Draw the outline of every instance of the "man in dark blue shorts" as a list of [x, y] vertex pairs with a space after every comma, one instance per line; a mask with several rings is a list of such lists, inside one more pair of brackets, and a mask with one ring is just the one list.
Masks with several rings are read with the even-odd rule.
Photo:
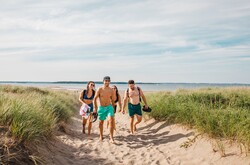
[[[124, 96], [123, 104], [122, 113], [126, 113], [125, 112], [124, 110], [127, 103], [129, 97], [128, 110], [128, 111], [130, 118], [130, 124], [131, 134], [135, 134], [134, 133], [136, 130], [136, 125], [140, 123], [142, 119], [142, 113], [141, 106], [140, 102], [142, 97], [144, 104], [145, 102], [145, 108], [147, 109], [148, 107], [147, 102], [142, 90], [139, 87], [135, 86], [134, 80], [129, 80], [128, 83], [129, 88], [125, 91]], [[137, 120], [134, 124], [134, 116], [136, 116]]]

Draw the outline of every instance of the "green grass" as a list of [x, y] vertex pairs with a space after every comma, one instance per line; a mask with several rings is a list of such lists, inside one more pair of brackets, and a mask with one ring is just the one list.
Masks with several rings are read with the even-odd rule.
[[63, 122], [67, 122], [72, 115], [78, 102], [77, 96], [72, 92], [56, 91], [45, 89], [41, 89], [33, 87], [4, 86], [0, 86], [0, 126], [8, 127], [9, 133], [13, 137], [18, 141], [22, 142], [27, 141], [37, 140], [45, 138], [49, 138], [53, 135], [53, 131]]
[[194, 127], [201, 132], [209, 134], [213, 137], [226, 138], [236, 140], [241, 143], [247, 146], [250, 146], [250, 88], [208, 88], [207, 89], [191, 90], [185, 90], [181, 89], [174, 92], [166, 92], [148, 93], [146, 96], [150, 106], [154, 109], [149, 115], [154, 118], [158, 120], [162, 120], [167, 121], [171, 123], [179, 123]]

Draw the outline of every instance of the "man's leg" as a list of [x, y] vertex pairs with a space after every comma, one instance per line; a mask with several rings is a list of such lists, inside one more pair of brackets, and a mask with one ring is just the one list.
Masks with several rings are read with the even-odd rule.
[[136, 131], [137, 127], [136, 129], [136, 125], [140, 123], [142, 120], [142, 116], [136, 114], [137, 121], [136, 122], [134, 125], [134, 131]]
[[134, 134], [134, 128], [133, 130], [134, 124], [133, 125], [134, 122], [134, 116], [130, 116], [130, 126], [131, 134]]
[[[115, 116], [114, 118], [113, 127], [115, 131], [116, 129], [115, 120]], [[107, 122], [107, 128], [109, 128], [109, 124], [111, 123], [109, 119]]]
[[114, 143], [113, 135], [114, 129], [114, 117], [110, 116], [109, 118], [110, 128], [110, 142], [113, 143]]
[[99, 124], [100, 138], [101, 142], [103, 139], [103, 126], [104, 120], [100, 120]]
[[82, 124], [83, 128], [82, 129], [82, 133], [85, 134], [85, 126], [87, 121], [82, 115]]

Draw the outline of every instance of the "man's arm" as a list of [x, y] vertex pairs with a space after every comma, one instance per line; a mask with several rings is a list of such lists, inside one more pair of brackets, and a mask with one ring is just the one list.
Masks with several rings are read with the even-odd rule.
[[127, 91], [125, 91], [124, 96], [122, 110], [123, 115], [125, 113], [125, 109], [127, 102], [128, 96], [127, 95]]
[[140, 94], [142, 98], [145, 105], [146, 110], [148, 108], [148, 104], [147, 103], [146, 98], [142, 90], [140, 88]]
[[94, 111], [92, 112], [97, 113], [97, 98], [99, 97], [100, 93], [100, 87], [95, 94], [94, 99]]

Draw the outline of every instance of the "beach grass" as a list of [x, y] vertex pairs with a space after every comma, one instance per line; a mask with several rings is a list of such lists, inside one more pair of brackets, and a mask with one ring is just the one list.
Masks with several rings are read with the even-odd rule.
[[176, 91], [172, 92], [162, 92], [150, 93], [146, 94], [149, 105], [154, 109], [149, 115], [154, 118], [158, 120], [162, 120], [167, 121], [170, 123], [178, 123], [190, 126], [195, 128], [199, 130], [200, 132], [205, 133], [212, 137], [219, 138], [223, 138], [235, 140], [249, 148], [250, 144], [250, 88], [240, 87], [242, 88], [208, 88], [192, 90], [188, 90], [180, 89]]
[[0, 125], [6, 127], [9, 132], [8, 134], [15, 139], [20, 142], [37, 140], [45, 138], [50, 138], [53, 134], [53, 130], [57, 129], [63, 122], [67, 122], [72, 115], [76, 108], [74, 107], [78, 104], [78, 100], [76, 96], [73, 92], [57, 91], [46, 89], [42, 89], [34, 87], [24, 87], [4, 85], [5, 86], [0, 86]]

